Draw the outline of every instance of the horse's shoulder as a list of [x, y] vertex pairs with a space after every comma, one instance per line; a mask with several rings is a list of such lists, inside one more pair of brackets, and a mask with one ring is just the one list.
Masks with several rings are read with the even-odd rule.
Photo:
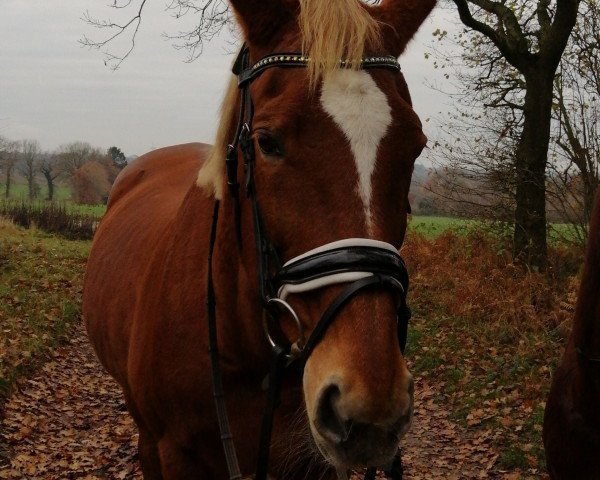
[[[111, 274], [102, 270], [118, 264], [122, 275], [113, 281], [134, 285], [139, 284], [147, 273], [148, 264], [151, 258], [164, 252], [168, 240], [178, 228], [178, 214], [189, 192], [193, 191], [199, 169], [210, 146], [201, 144], [186, 144], [155, 150], [138, 158], [121, 172], [111, 191], [108, 208], [97, 230], [88, 262], [87, 289], [92, 292], [96, 287], [103, 292], [108, 291], [104, 282], [94, 286], [93, 278]], [[113, 296], [118, 293], [118, 289], [108, 295]], [[133, 299], [127, 298], [127, 303]]]
[[146, 190], [160, 188], [161, 183], [164, 187], [189, 188], [196, 178], [197, 173], [211, 148], [209, 144], [197, 143], [189, 143], [156, 149], [139, 157], [122, 170], [115, 181], [110, 194], [108, 208], [118, 202], [126, 195], [136, 190]]

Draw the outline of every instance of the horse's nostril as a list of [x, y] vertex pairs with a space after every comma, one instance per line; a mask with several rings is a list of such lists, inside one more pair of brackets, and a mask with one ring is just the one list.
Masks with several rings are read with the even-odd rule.
[[335, 385], [331, 385], [325, 389], [321, 396], [317, 410], [316, 421], [317, 428], [323, 436], [335, 443], [340, 443], [348, 438], [351, 422], [340, 418], [336, 405], [340, 396], [340, 389]]

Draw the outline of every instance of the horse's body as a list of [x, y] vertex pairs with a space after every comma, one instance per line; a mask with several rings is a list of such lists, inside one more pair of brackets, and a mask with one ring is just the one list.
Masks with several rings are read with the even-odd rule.
[[[227, 191], [222, 152], [234, 134], [240, 101], [234, 87], [225, 102], [224, 115], [215, 147], [194, 144], [165, 148], [141, 157], [123, 171], [114, 185], [106, 214], [95, 237], [85, 279], [83, 309], [89, 336], [102, 362], [123, 388], [127, 405], [140, 430], [139, 451], [145, 479], [228, 478], [212, 394], [206, 304], [209, 241], [215, 197], [220, 199], [221, 217], [216, 230], [213, 270], [220, 361], [230, 421], [242, 473], [253, 473], [257, 458], [257, 440], [264, 403], [263, 380], [269, 369], [270, 350], [262, 328], [263, 309], [259, 298], [252, 212], [244, 198], [248, 192], [241, 182], [241, 248], [237, 242], [234, 201]], [[265, 229], [284, 261], [323, 244], [351, 238], [374, 239], [400, 246], [406, 226], [407, 197], [412, 165], [426, 142], [401, 74], [385, 71], [343, 70], [326, 67], [311, 79], [324, 82], [313, 92], [306, 70], [274, 68], [262, 74], [249, 89], [255, 107], [252, 130], [256, 153], [256, 195], [261, 206]], [[389, 291], [369, 290], [356, 295], [340, 312], [306, 362], [303, 374], [288, 372], [274, 420], [270, 472], [275, 478], [298, 479], [330, 474], [357, 466], [382, 466], [390, 462], [412, 416], [412, 380], [398, 346], [396, 327], [396, 299]], [[304, 29], [317, 28], [328, 13], [340, 23], [350, 9], [363, 24], [373, 15], [382, 29], [380, 49], [397, 57], [436, 2], [391, 0], [378, 7], [365, 7], [355, 0], [324, 2], [312, 0], [231, 0], [254, 60], [272, 52], [297, 51], [301, 48], [297, 14], [317, 16], [318, 20], [304, 19]], [[319, 317], [342, 289], [342, 285], [332, 285], [288, 296], [308, 332], [315, 328]], [[346, 28], [339, 45], [347, 45], [366, 35], [359, 27]], [[293, 340], [296, 329], [284, 322], [283, 334]], [[315, 41], [313, 59], [319, 58], [323, 39]], [[237, 178], [245, 178], [241, 160]], [[373, 48], [367, 41], [358, 51]], [[349, 53], [342, 49], [333, 58]]]
[[[99, 228], [85, 282], [84, 311], [89, 335], [105, 366], [123, 387], [128, 407], [140, 430], [140, 453], [146, 478], [160, 478], [151, 467], [160, 460], [164, 478], [193, 478], [202, 472], [186, 470], [185, 464], [196, 466], [191, 459], [179, 458], [201, 446], [205, 471], [215, 478], [226, 478], [223, 455], [212, 398], [205, 312], [205, 284], [212, 201], [194, 183], [207, 150], [206, 145], [190, 144], [156, 150], [139, 158], [120, 175], [112, 192], [107, 212]], [[230, 415], [236, 438], [256, 440], [263, 400], [261, 383], [268, 368], [268, 357], [257, 360], [247, 347], [258, 341], [240, 322], [232, 325], [221, 346], [227, 366], [227, 354], [247, 359], [249, 364], [226, 370], [227, 388], [233, 404], [242, 403], [247, 409], [243, 413], [233, 408]], [[246, 304], [235, 289], [235, 270], [229, 262], [236, 263], [235, 253], [229, 261], [224, 285], [217, 285], [221, 300], [233, 318], [260, 315], [259, 305]], [[252, 470], [251, 460], [242, 456], [241, 463]], [[294, 404], [291, 413], [300, 407]]]
[[572, 331], [562, 361], [555, 374], [546, 407], [544, 422], [544, 442], [546, 453], [548, 470], [552, 479], [567, 480], [574, 479], [589, 480], [600, 479], [600, 195], [598, 193], [590, 225], [587, 251]]

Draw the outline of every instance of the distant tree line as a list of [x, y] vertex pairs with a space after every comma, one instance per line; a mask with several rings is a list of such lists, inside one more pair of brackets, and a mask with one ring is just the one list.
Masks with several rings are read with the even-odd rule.
[[0, 136], [0, 179], [4, 179], [4, 188], [0, 195], [9, 198], [15, 185], [16, 177], [20, 176], [27, 184], [27, 195], [30, 200], [41, 198], [41, 183], [47, 186], [47, 200], [54, 201], [57, 184], [68, 185], [71, 190], [71, 199], [77, 203], [94, 204], [104, 202], [119, 171], [127, 164], [126, 156], [118, 147], [112, 146], [106, 151], [93, 147], [88, 142], [75, 142], [63, 145], [51, 152], [42, 150], [38, 141], [30, 139], [16, 141]]

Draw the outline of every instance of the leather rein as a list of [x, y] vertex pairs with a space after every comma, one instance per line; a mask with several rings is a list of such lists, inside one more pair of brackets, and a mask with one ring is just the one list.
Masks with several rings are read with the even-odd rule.
[[[272, 355], [271, 367], [267, 379], [267, 396], [259, 440], [259, 449], [255, 480], [266, 480], [274, 413], [278, 403], [282, 379], [286, 368], [295, 367], [301, 373], [308, 358], [320, 341], [342, 307], [361, 291], [375, 288], [392, 290], [398, 294], [398, 340], [403, 354], [405, 349], [410, 311], [406, 304], [406, 295], [408, 288], [408, 274], [403, 260], [392, 245], [371, 239], [344, 239], [319, 247], [282, 264], [275, 248], [269, 240], [265, 230], [257, 198], [254, 178], [255, 154], [252, 138], [253, 102], [250, 93], [250, 84], [267, 69], [275, 67], [292, 68], [306, 67], [310, 59], [302, 55], [286, 53], [267, 56], [251, 66], [249, 48], [244, 44], [233, 67], [233, 73], [237, 75], [240, 92], [240, 112], [234, 139], [227, 149], [226, 164], [228, 189], [233, 200], [238, 246], [242, 246], [240, 195], [240, 185], [237, 178], [239, 149], [244, 161], [246, 198], [251, 204], [258, 269], [259, 297], [264, 310], [264, 328]], [[219, 357], [216, 321], [216, 304], [212, 268], [213, 254], [219, 215], [220, 201], [215, 200], [208, 256], [207, 307], [213, 393], [230, 480], [242, 479], [226, 410]], [[286, 300], [287, 295], [319, 289], [329, 285], [342, 283], [347, 285], [326, 310], [306, 341], [303, 325], [295, 311]], [[298, 330], [298, 338], [294, 343], [282, 345], [275, 339], [282, 336], [272, 334], [272, 327], [284, 313], [294, 320]], [[400, 66], [394, 57], [365, 57], [360, 64], [362, 69], [384, 68], [400, 72]], [[402, 464], [398, 454], [388, 475], [394, 480], [402, 479]], [[371, 480], [375, 478], [377, 468], [369, 467], [364, 480]], [[340, 66], [345, 68], [347, 62], [342, 60]]]

